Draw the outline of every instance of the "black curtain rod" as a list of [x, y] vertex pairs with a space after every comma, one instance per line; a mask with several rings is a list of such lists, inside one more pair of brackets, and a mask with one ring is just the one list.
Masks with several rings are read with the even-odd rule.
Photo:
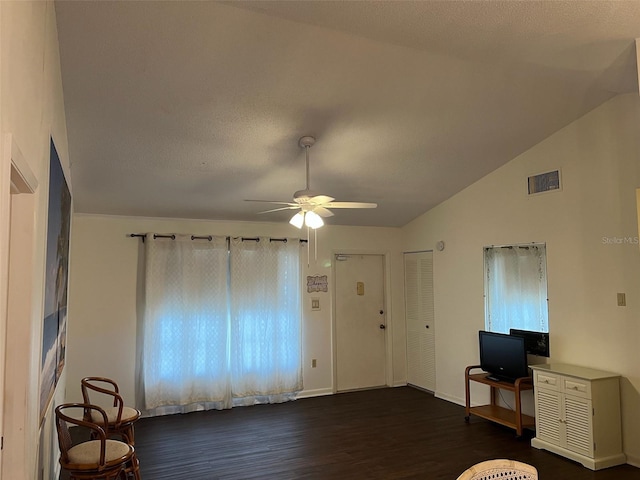
[[[138, 237], [142, 239], [143, 243], [146, 239], [147, 234], [137, 233], [132, 233], [128, 235], [131, 239], [132, 238]], [[162, 238], [170, 238], [174, 241], [176, 237], [174, 234], [168, 235], [153, 234], [153, 239]], [[197, 236], [191, 235], [191, 240], [196, 240], [196, 239], [212, 241], [212, 235], [204, 236]], [[254, 241], [258, 242], [260, 240], [259, 237], [233, 237], [235, 238], [239, 238], [243, 241]], [[269, 241], [272, 242], [285, 242], [289, 241], [285, 238], [270, 238]], [[309, 241], [305, 239], [299, 239], [300, 243], [306, 243]], [[229, 240], [232, 238], [227, 235], [226, 239]]]
[[502, 245], [497, 245], [485, 246], [484, 249], [487, 250], [493, 248], [499, 248], [508, 249], [519, 248], [521, 249], [538, 248], [545, 245], [545, 244], [532, 242], [531, 244], [524, 244]]

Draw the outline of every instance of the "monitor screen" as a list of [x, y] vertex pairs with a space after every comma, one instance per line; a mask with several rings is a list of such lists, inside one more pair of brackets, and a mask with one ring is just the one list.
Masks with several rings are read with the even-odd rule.
[[521, 336], [514, 336], [505, 334], [483, 331], [479, 331], [480, 365], [483, 370], [489, 373], [492, 378], [497, 380], [514, 382], [517, 378], [529, 376], [525, 339]]
[[525, 345], [527, 353], [530, 354], [540, 356], [549, 357], [549, 333], [537, 332], [511, 328], [509, 334], [525, 337]]

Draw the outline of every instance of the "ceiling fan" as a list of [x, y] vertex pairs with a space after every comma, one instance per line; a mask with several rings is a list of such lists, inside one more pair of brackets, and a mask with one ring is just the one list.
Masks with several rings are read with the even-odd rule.
[[324, 225], [323, 217], [329, 217], [335, 214], [329, 209], [352, 208], [377, 208], [377, 203], [349, 202], [335, 202], [333, 197], [322, 194], [318, 194], [310, 190], [309, 173], [309, 151], [315, 142], [315, 138], [311, 136], [304, 136], [299, 139], [299, 146], [305, 149], [306, 157], [306, 188], [295, 192], [293, 196], [293, 202], [261, 200], [245, 200], [247, 201], [269, 203], [284, 206], [260, 212], [260, 214], [286, 210], [299, 210], [291, 219], [290, 223], [298, 228], [302, 228], [303, 225], [315, 229]]

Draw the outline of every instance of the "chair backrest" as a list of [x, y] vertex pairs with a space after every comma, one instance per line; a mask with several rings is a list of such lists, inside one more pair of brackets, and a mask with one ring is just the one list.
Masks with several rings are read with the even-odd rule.
[[81, 387], [84, 403], [90, 404], [101, 403], [99, 402], [91, 401], [89, 390], [105, 396], [107, 396], [113, 407], [122, 406], [124, 402], [119, 392], [118, 384], [114, 380], [104, 377], [86, 377], [81, 380]]
[[[118, 408], [116, 422], [117, 426], [121, 422], [124, 405], [123, 399], [119, 393], [119, 389], [117, 384], [114, 380], [104, 377], [86, 377], [81, 380], [81, 388], [84, 404], [102, 404], [111, 401], [111, 405]], [[94, 393], [90, 399], [90, 390]], [[92, 417], [85, 417], [86, 420], [90, 420]]]
[[[96, 465], [103, 466], [105, 463], [106, 439], [106, 433], [107, 417], [105, 412], [100, 407], [93, 405], [81, 403], [68, 403], [57, 406], [55, 410], [55, 419], [61, 458], [63, 463], [69, 463], [68, 452], [73, 445], [72, 437], [69, 429], [69, 425], [74, 425], [84, 427], [92, 432], [101, 443], [99, 463]], [[103, 420], [102, 425], [84, 420], [90, 413], [92, 409], [102, 414]], [[72, 414], [71, 411], [76, 411], [76, 414]]]
[[502, 459], [495, 459], [478, 463], [464, 471], [456, 480], [486, 480], [499, 478], [501, 480], [538, 480], [538, 473], [536, 468], [531, 465], [514, 460]]

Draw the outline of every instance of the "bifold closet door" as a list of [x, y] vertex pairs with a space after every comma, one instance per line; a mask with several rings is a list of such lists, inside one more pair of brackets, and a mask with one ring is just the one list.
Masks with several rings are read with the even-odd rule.
[[433, 287], [433, 252], [404, 253], [405, 291], [405, 310], [407, 341], [407, 383], [426, 390], [434, 392], [436, 387], [435, 340], [435, 325]]

